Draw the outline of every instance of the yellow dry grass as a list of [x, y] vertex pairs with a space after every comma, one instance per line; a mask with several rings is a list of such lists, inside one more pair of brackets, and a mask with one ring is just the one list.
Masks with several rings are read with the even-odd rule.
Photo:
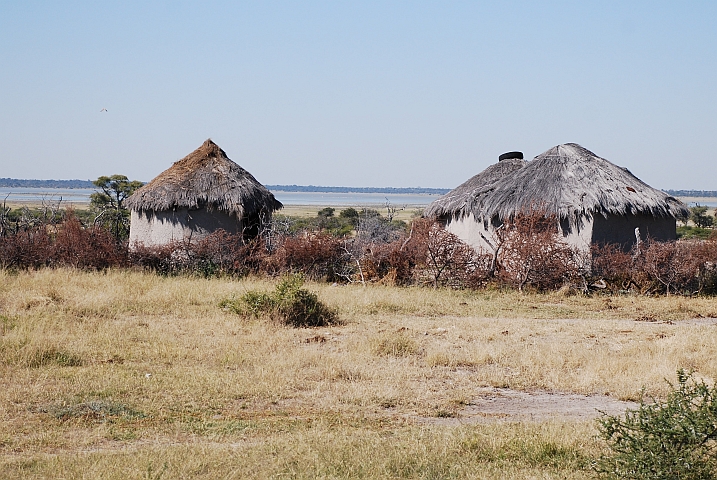
[[[276, 214], [294, 217], [315, 217], [319, 211], [327, 206], [320, 205], [286, 205]], [[408, 222], [412, 219], [422, 214], [422, 208], [414, 207], [407, 207], [395, 212], [394, 219]], [[387, 214], [385, 206], [376, 204], [365, 207], [377, 210], [380, 214], [385, 216]], [[349, 207], [341, 206], [335, 207], [334, 215], [339, 216], [341, 212]], [[360, 210], [362, 207], [352, 207]]]
[[704, 318], [717, 316], [717, 300], [710, 298], [593, 297], [525, 294], [498, 291], [470, 292], [377, 286], [309, 284], [322, 300], [339, 310], [342, 324], [324, 329], [291, 329], [266, 320], [241, 318], [218, 307], [220, 301], [254, 289], [272, 289], [274, 282], [266, 279], [167, 278], [138, 272], [85, 273], [71, 270], [45, 270], [27, 273], [0, 273], [0, 478], [270, 478], [589, 478], [589, 461], [604, 447], [595, 437], [595, 422], [575, 422], [557, 419], [525, 423], [481, 423], [457, 427], [426, 420], [457, 417], [482, 386], [606, 395], [616, 399], [638, 399], [643, 385], [649, 394], [662, 395], [678, 367], [691, 369], [710, 381], [717, 376], [717, 326]]

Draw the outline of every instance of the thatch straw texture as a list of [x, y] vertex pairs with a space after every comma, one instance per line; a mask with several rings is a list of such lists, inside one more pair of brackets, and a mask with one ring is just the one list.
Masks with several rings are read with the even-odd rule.
[[500, 161], [492, 165], [449, 192], [432, 202], [424, 211], [424, 216], [443, 218], [447, 217], [460, 218], [464, 217], [473, 211], [481, 197], [492, 190], [497, 182], [517, 170], [527, 165], [526, 161], [516, 158], [511, 158]]
[[582, 218], [600, 214], [606, 218], [610, 215], [631, 215], [644, 214], [660, 217], [682, 218], [689, 213], [687, 207], [677, 199], [644, 183], [625, 168], [619, 167], [577, 144], [569, 143], [554, 147], [539, 155], [525, 166], [498, 182], [490, 192], [480, 197], [473, 207], [474, 217], [488, 220], [493, 218], [506, 219], [520, 212], [534, 208], [544, 209], [573, 224], [581, 223]]
[[254, 178], [250, 173], [228, 158], [225, 152], [209, 138], [196, 150], [174, 164], [147, 184], [136, 191], [126, 202], [127, 207], [136, 211], [167, 211], [179, 208], [217, 210], [236, 215], [239, 219], [260, 212], [270, 213], [283, 207], [273, 194]]

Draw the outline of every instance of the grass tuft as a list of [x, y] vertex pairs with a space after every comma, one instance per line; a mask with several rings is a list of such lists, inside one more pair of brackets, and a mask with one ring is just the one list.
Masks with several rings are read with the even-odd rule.
[[38, 345], [23, 342], [19, 345], [15, 345], [13, 349], [9, 342], [0, 344], [0, 362], [9, 365], [14, 365], [27, 368], [38, 368], [48, 366], [71, 367], [77, 367], [82, 366], [86, 363], [83, 358], [76, 354], [54, 346]]
[[420, 348], [418, 344], [414, 339], [402, 332], [386, 334], [377, 338], [373, 341], [372, 349], [375, 354], [381, 356], [406, 357], [420, 353]]
[[94, 422], [111, 422], [117, 419], [131, 420], [147, 417], [144, 413], [133, 409], [121, 403], [100, 401], [91, 401], [72, 405], [52, 405], [38, 409], [38, 411], [49, 414], [61, 421], [67, 421], [76, 419]]

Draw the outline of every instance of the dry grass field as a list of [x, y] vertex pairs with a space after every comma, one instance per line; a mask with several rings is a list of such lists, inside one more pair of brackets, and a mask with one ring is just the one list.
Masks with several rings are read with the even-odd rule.
[[[710, 298], [539, 295], [496, 291], [477, 292], [377, 286], [307, 284], [322, 300], [339, 311], [340, 325], [315, 329], [292, 329], [264, 319], [245, 319], [219, 307], [220, 302], [252, 290], [271, 290], [275, 282], [264, 279], [169, 278], [138, 272], [87, 273], [70, 270], [45, 270], [26, 273], [0, 273], [0, 478], [554, 478], [592, 478], [591, 462], [606, 448], [596, 435], [595, 404], [614, 409], [639, 398], [643, 386], [649, 395], [663, 395], [678, 366], [696, 371], [698, 378], [717, 379], [717, 300]], [[551, 406], [527, 415], [525, 399], [547, 399]], [[573, 410], [586, 399], [582, 412]]]

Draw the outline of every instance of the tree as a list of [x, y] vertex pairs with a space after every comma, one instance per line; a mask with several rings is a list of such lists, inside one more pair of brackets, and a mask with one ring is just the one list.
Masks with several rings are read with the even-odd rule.
[[359, 213], [354, 207], [350, 207], [345, 209], [340, 212], [339, 217], [343, 219], [347, 219], [355, 228], [358, 224], [359, 220]]
[[334, 216], [335, 208], [330, 207], [326, 207], [318, 211], [318, 216], [328, 217], [332, 217]]
[[340, 212], [339, 216], [342, 218], [357, 218], [359, 217], [359, 213], [356, 209], [352, 207], [348, 207]]
[[101, 176], [92, 183], [102, 190], [90, 195], [90, 205], [92, 209], [98, 212], [95, 218], [95, 224], [103, 225], [108, 228], [117, 241], [125, 239], [129, 233], [129, 212], [124, 206], [124, 201], [133, 193], [144, 184], [138, 180], [130, 181], [126, 176], [116, 174], [111, 176]]
[[105, 209], [110, 208], [116, 210], [124, 210], [123, 201], [144, 184], [139, 181], [129, 181], [126, 176], [116, 174], [111, 176], [102, 176], [92, 182], [96, 186], [102, 190], [102, 192], [96, 192], [90, 195], [91, 205], [100, 209]]
[[697, 227], [701, 228], [712, 227], [715, 218], [707, 214], [708, 207], [704, 206], [697, 205], [690, 208], [689, 218]]

